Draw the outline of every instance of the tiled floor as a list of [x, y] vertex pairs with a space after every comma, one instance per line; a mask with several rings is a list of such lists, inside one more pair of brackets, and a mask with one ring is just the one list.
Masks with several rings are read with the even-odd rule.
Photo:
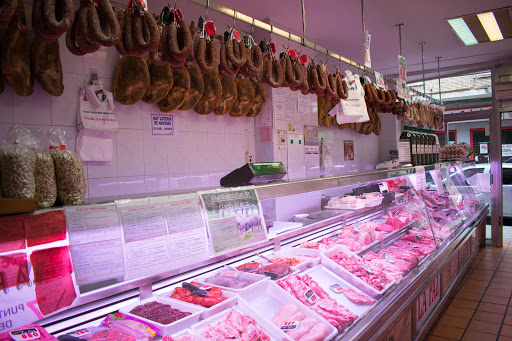
[[483, 341], [491, 340], [512, 341], [512, 304], [511, 300], [512, 290], [512, 242], [505, 241], [503, 248], [486, 247], [480, 250], [475, 260], [471, 265], [469, 270], [457, 287], [457, 291], [454, 298], [437, 323], [432, 329], [426, 341], [472, 340]]

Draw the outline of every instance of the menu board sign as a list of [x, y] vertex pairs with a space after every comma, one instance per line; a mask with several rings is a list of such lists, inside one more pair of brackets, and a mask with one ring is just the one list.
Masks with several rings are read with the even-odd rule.
[[256, 192], [253, 186], [242, 187], [199, 192], [206, 216], [206, 222], [211, 240], [215, 253], [221, 253], [253, 244], [267, 239], [267, 232], [260, 203]]

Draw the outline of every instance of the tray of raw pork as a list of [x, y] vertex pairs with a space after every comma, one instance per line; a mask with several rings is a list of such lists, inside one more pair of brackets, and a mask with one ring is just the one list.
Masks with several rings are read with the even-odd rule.
[[334, 273], [372, 297], [377, 297], [385, 293], [394, 283], [394, 279], [389, 277], [386, 273], [374, 265], [367, 263], [359, 256], [346, 249], [343, 246], [339, 245], [326, 251], [322, 255], [322, 264]]
[[281, 331], [270, 322], [264, 319], [258, 314], [244, 301], [238, 299], [238, 304], [192, 326], [191, 330], [196, 334], [203, 337], [208, 340], [226, 340], [230, 339], [239, 340], [260, 340], [264, 341], [273, 340], [280, 341], [283, 339]]
[[241, 304], [246, 304], [268, 322], [279, 328], [280, 332], [279, 340], [296, 340], [305, 339], [313, 341], [318, 340], [329, 340], [337, 334], [338, 330], [325, 319], [315, 311], [306, 307], [296, 298], [286, 294], [278, 285], [273, 282], [266, 282], [240, 294], [241, 299]]
[[376, 300], [363, 292], [360, 289], [344, 280], [322, 265], [318, 265], [300, 274], [302, 278], [311, 283], [315, 283], [340, 305], [344, 306], [360, 318], [364, 316], [370, 310], [375, 306]]

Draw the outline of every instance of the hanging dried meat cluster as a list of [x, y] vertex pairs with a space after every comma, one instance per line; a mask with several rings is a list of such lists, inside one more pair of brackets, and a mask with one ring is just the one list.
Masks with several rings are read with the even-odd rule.
[[26, 30], [23, 0], [2, 0], [0, 4], [0, 26], [8, 24], [1, 48], [2, 57], [0, 81], [0, 94], [4, 88], [4, 81], [20, 95], [27, 96], [33, 93], [33, 78], [37, 80], [43, 89], [53, 96], [60, 96], [64, 89], [58, 39], [65, 33], [66, 46], [71, 53], [80, 56], [98, 51], [102, 46], [115, 47], [121, 56], [114, 73], [113, 92], [117, 102], [128, 105], [141, 101], [157, 105], [162, 113], [177, 110], [192, 110], [202, 115], [210, 114], [254, 117], [261, 113], [267, 98], [267, 85], [273, 88], [285, 87], [303, 94], [314, 94], [318, 96], [318, 122], [326, 127], [335, 126], [339, 129], [350, 128], [361, 134], [379, 134], [381, 129], [380, 113], [393, 113], [397, 119], [415, 121], [418, 125], [439, 128], [442, 124], [442, 112], [437, 108], [420, 102], [411, 104], [397, 97], [394, 91], [380, 89], [368, 82], [362, 81], [369, 118], [368, 122], [337, 124], [335, 115], [331, 117], [329, 113], [337, 104], [348, 98], [348, 86], [340, 71], [329, 73], [325, 64], [317, 64], [314, 59], [306, 66], [307, 57], [288, 49], [277, 57], [274, 45], [265, 41], [257, 45], [249, 34], [240, 39], [233, 27], [222, 36], [215, 34], [213, 23], [201, 20], [197, 28], [182, 17], [180, 10], [166, 6], [159, 16], [150, 13], [142, 3], [132, 0], [126, 9], [114, 10], [109, 0], [82, 0], [76, 11], [72, 0], [33, 0], [32, 22], [35, 38], [32, 43]]

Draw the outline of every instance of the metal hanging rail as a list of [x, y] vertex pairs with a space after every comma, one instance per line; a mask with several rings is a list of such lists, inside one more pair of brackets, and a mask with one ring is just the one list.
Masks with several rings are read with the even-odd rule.
[[[301, 37], [276, 27], [234, 10], [208, 0], [188, 0], [192, 2], [223, 14], [256, 27], [304, 46], [316, 51], [316, 53], [325, 55], [372, 75], [376, 75], [374, 70], [347, 58], [344, 57], [316, 44], [307, 40], [305, 33], [305, 14], [304, 5], [302, 2], [303, 28], [303, 37]], [[396, 84], [397, 81], [385, 75], [382, 76], [384, 80], [392, 84]], [[425, 94], [424, 97], [434, 102], [438, 102], [438, 101]]]

